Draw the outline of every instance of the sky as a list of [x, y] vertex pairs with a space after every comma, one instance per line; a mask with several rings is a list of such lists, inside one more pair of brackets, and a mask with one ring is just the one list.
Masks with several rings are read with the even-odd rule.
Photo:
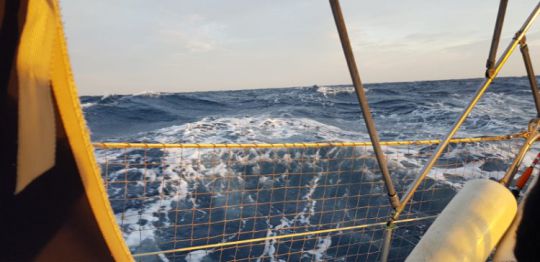
[[[148, 92], [181, 92], [344, 84], [351, 83], [328, 1], [324, 0], [165, 0], [156, 1], [139, 0], [61, 0], [62, 11], [69, 51], [76, 82], [81, 95], [122, 94]], [[340, 0], [363, 83], [373, 83], [472, 78], [483, 77], [499, 0], [453, 0], [439, 1], [417, 0], [397, 1]], [[509, 1], [499, 52], [503, 50], [536, 4], [536, 0]], [[519, 51], [518, 49], [500, 75], [505, 76], [521, 76], [526, 75]], [[534, 25], [529, 32], [528, 41], [533, 63], [540, 55], [540, 25]], [[540, 63], [535, 62], [536, 71], [540, 72]]]

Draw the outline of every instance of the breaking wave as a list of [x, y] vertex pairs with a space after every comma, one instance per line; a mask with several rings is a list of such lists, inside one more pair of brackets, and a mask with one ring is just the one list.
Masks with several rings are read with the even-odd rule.
[[[368, 139], [353, 88], [349, 86], [313, 86], [292, 88], [192, 93], [146, 93], [142, 94], [81, 97], [84, 112], [92, 133], [92, 140], [171, 143], [266, 143], [330, 141], [364, 141]], [[159, 215], [179, 207], [209, 207], [211, 201], [196, 195], [195, 190], [215, 192], [216, 196], [212, 201], [270, 201], [249, 193], [239, 194], [236, 200], [219, 193], [255, 185], [262, 187], [285, 181], [287, 177], [273, 178], [267, 175], [270, 171], [257, 163], [261, 160], [273, 158], [271, 151], [225, 151], [206, 153], [196, 150], [153, 151], [143, 157], [171, 163], [157, 168], [117, 167], [109, 171], [111, 181], [120, 180], [146, 181], [146, 185], [139, 183], [109, 187], [109, 196], [127, 242], [134, 253], [162, 249], [158, 244], [167, 233], [155, 231], [155, 225], [165, 226], [171, 223], [170, 217]], [[446, 133], [472, 96], [481, 79], [375, 84], [367, 85], [369, 101], [381, 139], [388, 140], [438, 139]], [[500, 135], [521, 131], [536, 114], [527, 78], [503, 78], [497, 80], [469, 117], [458, 136]], [[514, 153], [507, 145], [494, 143], [463, 147], [457, 146], [448, 149], [440, 161], [461, 161], [461, 165], [435, 168], [430, 177], [449, 188], [448, 195], [471, 177], [500, 178]], [[238, 237], [233, 232], [242, 232], [243, 228], [257, 227], [265, 230], [265, 236], [274, 236], [277, 231], [297, 225], [311, 225], [316, 210], [322, 208], [324, 204], [314, 200], [313, 195], [319, 194], [325, 185], [318, 174], [298, 184], [304, 190], [295, 216], [274, 221], [266, 220], [264, 224], [250, 225], [248, 220], [234, 225], [228, 238]], [[399, 182], [414, 176], [427, 159], [416, 156], [434, 149], [428, 145], [412, 148], [385, 147], [385, 152], [389, 157], [389, 165]], [[322, 261], [338, 257], [328, 251], [334, 240], [329, 235], [315, 238], [312, 246], [303, 250], [299, 259]], [[322, 169], [315, 159], [351, 155], [371, 155], [370, 149], [360, 152], [334, 148], [309, 152], [308, 157], [314, 161], [311, 165], [314, 170]], [[239, 173], [226, 163], [231, 159], [238, 161], [243, 168], [259, 176], [254, 181], [239, 176], [231, 183], [218, 183], [220, 175]], [[136, 150], [126, 150], [119, 152], [97, 151], [98, 161], [102, 164], [112, 159], [142, 158], [144, 153]], [[181, 257], [187, 261], [199, 261], [213, 260], [214, 250], [198, 250]], [[294, 171], [294, 159], [299, 158], [297, 151], [289, 150], [282, 153], [278, 165]], [[275, 260], [276, 240], [267, 240], [261, 248], [260, 255]], [[144, 190], [151, 197], [143, 201], [115, 202], [116, 197], [141, 194]], [[191, 218], [178, 218], [186, 223], [207, 219], [208, 214], [202, 211]], [[353, 179], [354, 174], [344, 173], [340, 179]], [[231, 219], [240, 216], [232, 211], [225, 215]], [[531, 162], [534, 155], [529, 153], [523, 163]], [[213, 162], [209, 165], [202, 162], [211, 158]], [[349, 194], [348, 188], [339, 194]], [[168, 260], [167, 256], [160, 256], [160, 260]], [[346, 213], [342, 216], [354, 216]]]

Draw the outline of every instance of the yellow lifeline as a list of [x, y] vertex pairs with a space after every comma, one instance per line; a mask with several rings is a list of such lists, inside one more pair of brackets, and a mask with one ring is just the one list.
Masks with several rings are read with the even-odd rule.
[[[188, 143], [184, 144], [180, 143], [175, 144], [157, 143], [135, 143], [117, 142], [113, 143], [101, 142], [93, 143], [94, 147], [102, 149], [144, 148], [163, 148], [204, 149], [213, 149], [226, 148], [230, 149], [247, 148], [309, 148], [332, 147], [366, 147], [371, 146], [371, 142], [318, 142], [296, 143], [237, 143], [217, 144], [201, 143], [193, 144]], [[510, 140], [518, 138], [526, 138], [529, 134], [526, 132], [522, 132], [509, 135], [473, 137], [467, 138], [457, 138], [450, 140], [450, 143], [468, 143], [492, 141], [501, 141]], [[409, 141], [381, 141], [381, 145], [386, 146], [417, 145], [428, 145], [439, 144], [442, 140], [413, 140]]]

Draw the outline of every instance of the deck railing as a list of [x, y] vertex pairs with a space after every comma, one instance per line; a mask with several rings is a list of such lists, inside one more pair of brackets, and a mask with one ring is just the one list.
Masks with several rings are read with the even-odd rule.
[[[170, 261], [196, 261], [206, 256], [211, 260], [222, 261], [282, 260], [287, 261], [314, 260], [375, 261], [380, 259], [388, 218], [393, 212], [370, 142], [324, 142], [320, 143], [245, 144], [162, 144], [140, 143], [94, 143], [101, 166], [104, 180], [117, 221], [135, 258], [141, 261], [151, 260], [159, 256]], [[527, 132], [512, 135], [453, 139], [426, 179], [421, 184], [395, 224], [389, 260], [401, 261], [405, 258], [434, 219], [467, 179], [492, 177], [500, 180], [520, 149]], [[427, 162], [439, 140], [421, 140], [417, 141], [382, 141], [381, 145], [398, 194], [402, 196], [413, 182], [421, 167]]]

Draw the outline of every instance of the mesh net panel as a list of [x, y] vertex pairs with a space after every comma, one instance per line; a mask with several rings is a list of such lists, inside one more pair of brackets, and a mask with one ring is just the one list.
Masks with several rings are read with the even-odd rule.
[[[385, 230], [385, 223], [392, 212], [374, 153], [369, 146], [334, 146], [282, 148], [253, 148], [102, 148], [97, 151], [110, 201], [128, 246], [139, 261], [151, 261], [157, 258], [172, 261], [199, 261], [203, 258], [214, 261], [255, 261], [259, 260], [308, 261], [336, 260], [347, 261], [375, 261], [379, 259]], [[522, 140], [508, 140], [450, 144], [428, 177], [421, 185], [402, 214], [393, 235], [389, 261], [403, 261], [425, 231], [466, 180], [476, 178], [501, 177], [520, 147]], [[383, 146], [398, 195], [402, 196], [430, 155], [436, 145], [412, 145]]]

